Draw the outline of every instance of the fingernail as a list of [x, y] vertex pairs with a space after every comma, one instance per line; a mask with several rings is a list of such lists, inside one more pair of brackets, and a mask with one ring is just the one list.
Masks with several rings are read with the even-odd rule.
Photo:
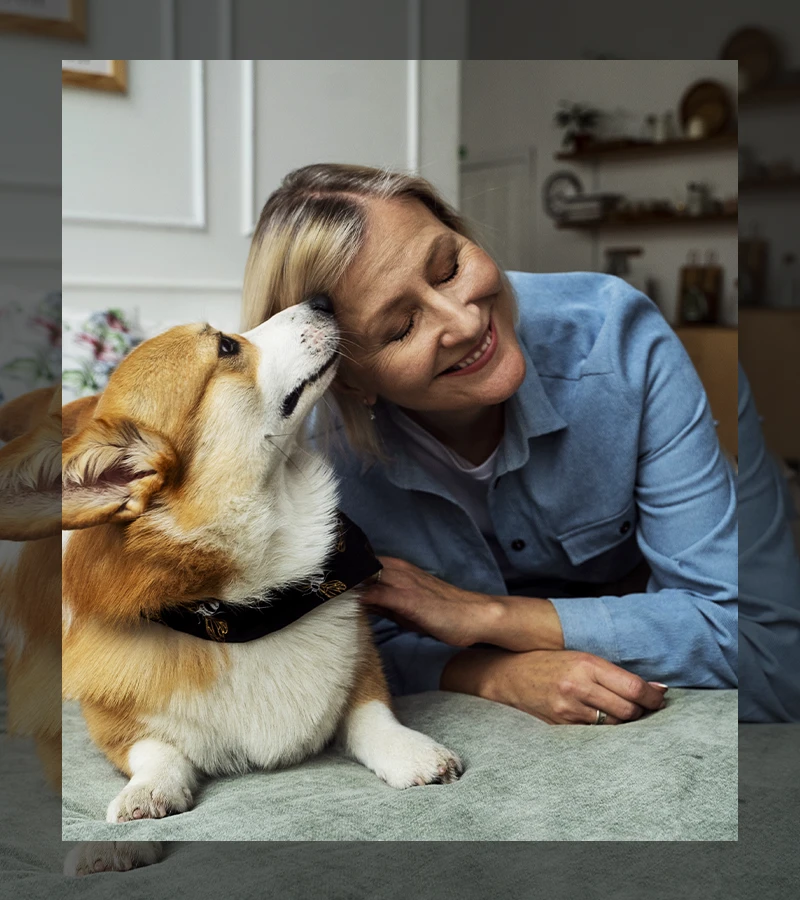
[[650, 685], [665, 690], [669, 690], [668, 686], [662, 683], [656, 682], [648, 682]]

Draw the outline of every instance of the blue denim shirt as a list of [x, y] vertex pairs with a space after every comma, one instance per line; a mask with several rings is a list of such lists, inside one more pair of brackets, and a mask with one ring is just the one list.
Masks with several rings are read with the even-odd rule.
[[[505, 432], [488, 501], [497, 538], [519, 574], [513, 593], [552, 598], [561, 622], [566, 648], [597, 654], [644, 677], [674, 686], [733, 687], [737, 684], [737, 520], [734, 476], [720, 449], [705, 393], [681, 342], [651, 301], [620, 279], [596, 273], [538, 274], [508, 273], [520, 307], [517, 331], [526, 363], [524, 383], [506, 405]], [[341, 449], [333, 459], [341, 484], [340, 507], [364, 529], [378, 554], [403, 558], [455, 586], [499, 596], [510, 592], [487, 542], [467, 512], [406, 453], [403, 437], [379, 401], [375, 420], [391, 460], [367, 465]], [[437, 689], [443, 668], [458, 649], [380, 618], [374, 626], [392, 692], [409, 693]], [[603, 585], [622, 579], [645, 559], [651, 571], [645, 592], [617, 596], [603, 593]]]
[[740, 368], [739, 377], [739, 518], [740, 525], [739, 568], [742, 604], [740, 624], [742, 687], [739, 700], [739, 717], [741, 721], [758, 722], [800, 721], [800, 564], [789, 522], [795, 515], [785, 482], [775, 461], [767, 451], [747, 378]]

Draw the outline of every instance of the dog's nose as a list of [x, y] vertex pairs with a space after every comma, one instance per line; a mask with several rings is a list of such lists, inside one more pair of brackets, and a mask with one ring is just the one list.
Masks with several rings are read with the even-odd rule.
[[310, 308], [315, 311], [329, 315], [333, 315], [333, 307], [330, 298], [324, 294], [318, 294], [307, 301]]

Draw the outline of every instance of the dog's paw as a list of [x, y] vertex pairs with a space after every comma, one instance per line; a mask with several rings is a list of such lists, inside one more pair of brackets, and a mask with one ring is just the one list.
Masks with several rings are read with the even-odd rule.
[[386, 783], [395, 788], [404, 788], [429, 784], [445, 784], [458, 781], [465, 768], [457, 755], [421, 733], [400, 726], [401, 732], [395, 734], [394, 739], [381, 755], [381, 760], [375, 771]]
[[160, 818], [173, 814], [185, 812], [193, 806], [192, 793], [186, 786], [174, 783], [144, 781], [138, 782], [134, 781], [130, 782], [111, 803], [108, 808], [106, 818], [108, 822], [115, 823], [147, 818]]
[[68, 876], [81, 876], [104, 872], [121, 872], [154, 864], [162, 858], [162, 842], [143, 841], [139, 842], [118, 842], [106, 841], [104, 842], [85, 842], [78, 845], [69, 852], [64, 862], [64, 874]]

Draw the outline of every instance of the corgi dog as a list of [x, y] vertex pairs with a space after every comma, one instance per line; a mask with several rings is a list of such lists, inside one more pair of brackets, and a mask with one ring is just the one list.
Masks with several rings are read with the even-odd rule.
[[60, 659], [61, 513], [61, 393], [57, 388], [42, 388], [0, 406], [0, 440], [7, 442], [0, 449], [0, 624], [5, 652], [4, 660], [8, 707], [7, 729], [12, 735], [32, 737], [50, 787], [60, 790], [61, 754]]
[[[61, 436], [76, 427], [88, 401], [78, 401], [62, 409], [60, 387], [40, 388], [0, 406], [0, 440], [7, 442], [0, 449], [0, 631], [5, 649], [4, 662], [7, 697], [7, 730], [12, 736], [32, 738], [47, 782], [55, 792], [61, 789], [61, 521]], [[64, 874], [77, 875], [105, 871], [122, 871], [156, 862], [163, 855], [161, 842], [106, 841], [81, 843], [66, 855]]]
[[62, 442], [63, 526], [71, 530], [63, 561], [63, 688], [65, 696], [79, 700], [92, 740], [130, 780], [106, 810], [109, 823], [160, 817], [191, 810], [201, 779], [297, 763], [336, 739], [344, 751], [394, 788], [456, 781], [464, 770], [458, 755], [396, 720], [367, 617], [358, 600], [357, 586], [381, 569], [361, 532], [337, 511], [337, 491], [331, 468], [303, 440], [301, 425], [337, 374], [339, 336], [328, 299], [321, 295], [284, 311], [244, 335], [224, 334], [206, 324], [179, 326], [142, 343], [123, 360], [83, 425]]

